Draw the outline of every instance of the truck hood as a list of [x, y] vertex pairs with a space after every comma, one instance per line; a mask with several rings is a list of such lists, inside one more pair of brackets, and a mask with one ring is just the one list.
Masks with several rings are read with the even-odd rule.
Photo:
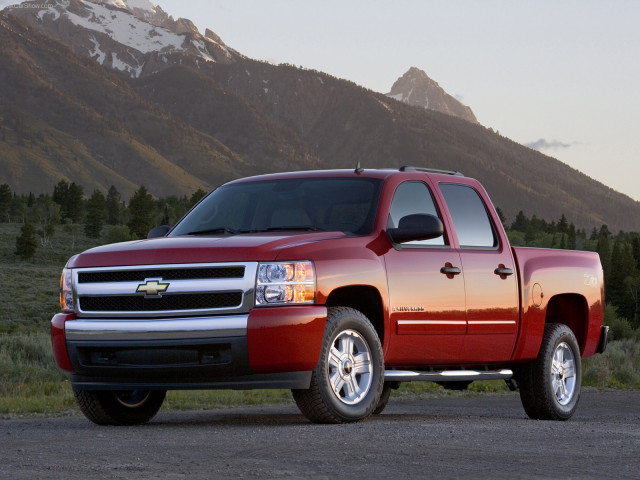
[[274, 232], [272, 233], [244, 234], [229, 236], [189, 236], [167, 237], [106, 245], [88, 250], [70, 259], [67, 266], [73, 268], [140, 265], [232, 262], [261, 261], [273, 261], [286, 249], [306, 244], [332, 239], [347, 237], [343, 232], [334, 232], [290, 233]]

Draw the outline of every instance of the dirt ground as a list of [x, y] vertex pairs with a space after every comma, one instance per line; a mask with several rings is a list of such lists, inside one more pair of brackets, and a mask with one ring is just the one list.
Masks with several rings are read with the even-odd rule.
[[359, 423], [344, 425], [312, 425], [301, 415], [293, 404], [208, 411], [162, 412], [148, 425], [136, 427], [98, 427], [81, 416], [19, 418], [0, 421], [0, 479], [64, 479], [69, 480], [134, 478], [139, 479], [280, 478], [418, 478], [565, 479], [640, 478], [640, 391], [610, 391], [606, 392], [583, 392], [576, 415], [568, 422], [533, 421], [526, 417], [517, 395], [412, 400], [392, 399], [384, 413]]

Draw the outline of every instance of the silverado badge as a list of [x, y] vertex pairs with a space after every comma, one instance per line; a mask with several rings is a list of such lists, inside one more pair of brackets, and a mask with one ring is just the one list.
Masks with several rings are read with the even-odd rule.
[[138, 285], [136, 292], [139, 293], [145, 293], [145, 297], [160, 297], [162, 292], [165, 292], [168, 288], [170, 284], [168, 283], [160, 283], [163, 279], [155, 280], [150, 280], [146, 279], [146, 283]]

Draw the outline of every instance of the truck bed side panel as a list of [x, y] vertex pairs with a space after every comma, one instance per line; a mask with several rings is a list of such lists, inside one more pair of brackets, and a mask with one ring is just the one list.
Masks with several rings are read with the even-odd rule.
[[522, 309], [519, 333], [513, 360], [526, 361], [536, 357], [541, 344], [548, 304], [557, 295], [575, 295], [584, 301], [586, 315], [583, 332], [576, 332], [583, 357], [595, 354], [600, 336], [600, 330], [604, 315], [604, 288], [603, 273], [598, 254], [591, 252], [513, 247], [519, 275], [519, 282]]

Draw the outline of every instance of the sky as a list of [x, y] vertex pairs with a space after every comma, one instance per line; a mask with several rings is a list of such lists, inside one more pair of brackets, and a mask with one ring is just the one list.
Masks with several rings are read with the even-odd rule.
[[[249, 57], [274, 63], [288, 63], [325, 72], [382, 93], [390, 91], [392, 84], [412, 66], [422, 69], [448, 92], [473, 110], [480, 123], [519, 143], [531, 146], [640, 201], [640, 29], [636, 27], [640, 14], [640, 1], [544, 0], [528, 1], [482, 0], [151, 0], [171, 15], [191, 19], [203, 34], [206, 27], [218, 34], [227, 45]], [[0, 8], [15, 2], [0, 0]]]
[[480, 123], [519, 143], [531, 145], [617, 190], [640, 201], [640, 30], [637, 25], [640, 17], [640, 1], [543, 0], [529, 1], [485, 0], [268, 0], [158, 0], [158, 4], [172, 16], [190, 18], [203, 33], [206, 27], [218, 34], [227, 45], [252, 58], [278, 63], [288, 63], [322, 71], [382, 93], [389, 92], [395, 80], [412, 66], [422, 69], [449, 93], [471, 107]]

